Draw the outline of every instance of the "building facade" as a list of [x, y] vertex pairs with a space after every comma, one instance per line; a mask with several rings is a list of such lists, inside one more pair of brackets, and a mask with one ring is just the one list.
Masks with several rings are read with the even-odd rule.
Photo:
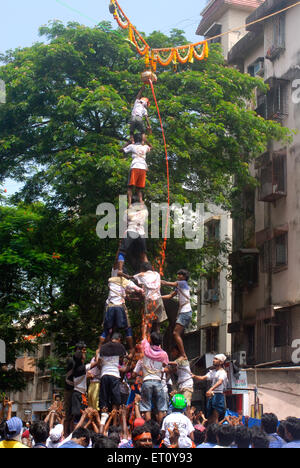
[[[234, 221], [232, 265], [235, 279], [233, 283], [233, 316], [229, 331], [232, 335], [233, 352], [245, 351], [248, 365], [253, 366], [248, 371], [249, 382], [253, 387], [257, 386], [265, 412], [271, 409], [281, 417], [292, 415], [300, 417], [300, 370], [295, 354], [300, 333], [300, 279], [299, 275], [300, 257], [299, 251], [300, 239], [300, 207], [299, 203], [300, 157], [300, 102], [298, 89], [300, 85], [300, 33], [299, 29], [300, 7], [298, 6], [282, 13], [248, 26], [246, 35], [231, 48], [228, 55], [228, 65], [239, 67], [240, 71], [262, 78], [270, 87], [266, 95], [257, 93], [255, 106], [256, 113], [268, 120], [274, 120], [296, 132], [291, 144], [270, 141], [267, 151], [258, 157], [251, 167], [251, 172], [258, 182], [257, 190], [244, 190], [243, 201], [246, 217]], [[250, 23], [275, 13], [297, 2], [276, 0], [267, 0], [247, 17], [246, 22]]]

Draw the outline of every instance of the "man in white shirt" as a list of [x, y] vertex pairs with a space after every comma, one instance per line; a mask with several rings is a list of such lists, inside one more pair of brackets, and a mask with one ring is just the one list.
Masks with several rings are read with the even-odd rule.
[[170, 440], [170, 435], [169, 430], [172, 431], [174, 430], [175, 426], [178, 428], [180, 435], [178, 442], [178, 448], [193, 448], [194, 428], [189, 418], [183, 414], [187, 406], [186, 400], [184, 396], [180, 394], [176, 394], [171, 400], [172, 408], [172, 413], [165, 418], [162, 425], [162, 435], [164, 439], [164, 445], [168, 448], [172, 448]]
[[106, 308], [103, 327], [104, 329], [100, 338], [100, 345], [103, 345], [109, 336], [112, 336], [113, 333], [119, 330], [125, 330], [127, 343], [130, 349], [130, 353], [134, 353], [134, 348], [132, 330], [128, 313], [125, 302], [126, 294], [132, 292], [138, 293], [142, 296], [144, 290], [131, 281], [122, 277], [115, 276], [110, 278], [108, 282], [109, 288], [109, 294], [106, 303]]
[[101, 369], [100, 392], [100, 397], [99, 401], [101, 410], [104, 408], [108, 408], [109, 412], [112, 409], [118, 409], [121, 403], [120, 383], [121, 379], [120, 372], [125, 371], [127, 366], [123, 368], [119, 365], [123, 363], [123, 359], [126, 355], [126, 349], [121, 343], [121, 338], [120, 334], [116, 333], [112, 337], [112, 341], [103, 345], [100, 350]]
[[145, 306], [146, 316], [152, 324], [152, 331], [156, 331], [159, 332], [159, 325], [168, 319], [167, 317], [160, 290], [161, 286], [161, 282], [160, 273], [153, 271], [152, 265], [149, 263], [143, 263], [141, 266], [141, 273], [135, 275], [134, 277], [137, 281], [140, 286], [144, 289], [145, 299]]
[[227, 358], [224, 354], [218, 354], [214, 356], [213, 364], [213, 368], [204, 376], [197, 376], [193, 375], [193, 378], [197, 381], [203, 381], [208, 380], [212, 382], [210, 389], [206, 392], [207, 402], [207, 412], [208, 424], [216, 423], [217, 424], [219, 420], [223, 418], [226, 410], [226, 406], [224, 392], [226, 389], [228, 380], [226, 371], [224, 370], [223, 366]]
[[152, 332], [150, 336], [150, 344], [146, 338], [142, 342], [142, 347], [144, 355], [143, 359], [139, 360], [134, 370], [134, 376], [139, 374], [142, 370], [143, 376], [143, 382], [141, 392], [140, 412], [145, 414], [146, 421], [151, 420], [151, 412], [154, 407], [158, 412], [158, 419], [160, 422], [168, 408], [167, 403], [163, 389], [162, 380], [165, 367], [169, 361], [167, 353], [161, 348], [161, 344], [162, 340], [161, 335], [156, 332]]
[[[123, 235], [123, 238], [117, 256], [119, 274], [122, 273], [125, 260], [127, 255], [131, 256], [135, 263], [137, 263], [139, 268], [141, 263], [148, 262], [147, 251], [145, 227], [148, 219], [148, 210], [144, 203], [140, 203], [134, 198], [134, 202], [131, 206], [125, 213], [127, 227]], [[141, 271], [138, 267], [136, 271]]]
[[148, 166], [146, 162], [146, 158], [147, 154], [151, 151], [152, 146], [148, 142], [142, 143], [142, 134], [136, 134], [134, 138], [134, 144], [128, 144], [121, 150], [125, 153], [132, 153], [132, 161], [128, 181], [128, 204], [130, 208], [132, 202], [133, 188], [136, 187], [137, 191], [137, 195], [139, 203], [143, 203], [143, 194], [141, 190], [145, 188], [146, 178], [146, 173], [148, 169]]
[[136, 130], [142, 134], [142, 141], [144, 142], [146, 137], [145, 132], [145, 128], [143, 118], [145, 118], [147, 123], [147, 130], [151, 133], [151, 126], [149, 121], [147, 108], [150, 107], [150, 102], [148, 98], [142, 96], [145, 86], [142, 86], [136, 97], [134, 105], [131, 116], [130, 127], [130, 139], [133, 144], [134, 142], [134, 134]]

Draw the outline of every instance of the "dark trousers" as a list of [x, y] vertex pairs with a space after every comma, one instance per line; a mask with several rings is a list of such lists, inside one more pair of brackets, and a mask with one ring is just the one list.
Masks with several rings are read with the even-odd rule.
[[110, 375], [104, 375], [101, 379], [100, 387], [99, 404], [101, 409], [105, 407], [110, 411], [111, 411], [113, 405], [120, 406], [121, 402], [120, 383], [120, 378], [115, 377]]

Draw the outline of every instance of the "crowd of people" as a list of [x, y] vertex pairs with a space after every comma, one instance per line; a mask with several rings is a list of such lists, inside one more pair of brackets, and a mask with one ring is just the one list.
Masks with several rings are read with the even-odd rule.
[[[87, 351], [85, 343], [79, 342], [67, 364], [64, 397], [56, 396], [45, 419], [26, 424], [19, 418], [12, 415], [12, 401], [4, 400], [0, 417], [0, 448], [104, 448], [109, 449], [128, 448], [181, 449], [204, 448], [300, 448], [300, 421], [292, 416], [279, 423], [275, 414], [263, 414], [260, 427], [248, 428], [247, 420], [243, 425], [241, 417], [226, 416], [226, 403], [225, 396], [227, 376], [224, 366], [227, 356], [218, 353], [214, 358], [212, 368], [203, 376], [193, 374], [184, 346], [183, 335], [192, 320], [192, 311], [188, 270], [179, 269], [176, 281], [161, 280], [161, 274], [155, 271], [148, 258], [145, 233], [148, 211], [144, 203], [142, 191], [145, 186], [147, 166], [145, 157], [151, 150], [151, 145], [146, 142], [144, 117], [150, 130], [148, 115], [149, 100], [142, 96], [144, 86], [138, 93], [133, 109], [130, 128], [130, 142], [121, 150], [126, 154], [131, 152], [133, 158], [128, 181], [128, 209], [126, 213], [126, 227], [108, 283], [108, 297], [106, 303], [102, 333], [99, 340], [99, 345], [92, 359], [87, 362]], [[178, 297], [179, 308], [173, 334], [173, 342], [169, 355], [162, 347], [161, 324], [168, 319], [163, 301]], [[135, 345], [126, 300], [135, 300], [141, 304], [141, 338]], [[205, 413], [192, 406], [194, 382], [211, 382], [206, 392], [207, 406]], [[131, 277], [123, 265], [130, 254], [136, 261], [136, 273]], [[172, 293], [162, 296], [161, 286], [173, 288]], [[132, 195], [135, 188], [137, 193], [137, 199]]]
[[156, 414], [152, 411], [152, 417], [148, 420], [145, 415], [139, 411], [141, 395], [136, 394], [133, 404], [135, 411], [124, 405], [107, 413], [102, 413], [88, 406], [81, 414], [80, 419], [69, 436], [65, 435], [64, 413], [57, 401], [53, 403], [45, 420], [31, 423], [24, 423], [19, 417], [11, 417], [12, 402], [6, 401], [8, 412], [5, 419], [0, 422], [0, 448], [102, 448], [116, 450], [120, 448], [128, 448], [139, 449], [144, 448], [168, 450], [178, 448], [186, 449], [201, 448], [300, 448], [300, 420], [294, 417], [289, 417], [280, 422], [275, 414], [271, 413], [263, 414], [260, 427], [256, 426], [249, 428], [246, 420], [244, 425], [241, 417], [227, 416], [217, 423], [209, 424], [202, 411], [198, 411], [192, 406], [188, 414], [186, 410], [187, 404], [185, 397], [181, 394], [175, 394], [170, 400], [170, 404], [165, 415], [160, 422]]

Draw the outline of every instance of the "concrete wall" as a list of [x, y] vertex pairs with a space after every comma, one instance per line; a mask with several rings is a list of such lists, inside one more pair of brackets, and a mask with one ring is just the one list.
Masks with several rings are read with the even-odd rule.
[[[300, 418], [300, 368], [290, 368], [278, 369], [272, 368], [270, 369], [257, 369], [257, 384], [259, 401], [263, 406], [264, 413], [274, 412], [280, 420], [284, 419], [289, 416], [292, 416]], [[247, 370], [248, 384], [249, 388], [254, 388], [256, 380], [254, 370]], [[249, 392], [249, 416], [250, 414], [250, 407], [254, 402], [254, 392]]]

